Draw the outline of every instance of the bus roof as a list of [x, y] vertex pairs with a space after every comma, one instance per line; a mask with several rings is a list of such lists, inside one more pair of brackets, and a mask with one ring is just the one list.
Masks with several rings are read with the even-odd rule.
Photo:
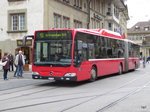
[[78, 28], [76, 29], [56, 29], [42, 30], [37, 30], [40, 31], [45, 31], [58, 30], [71, 30], [83, 32], [93, 34], [104, 36], [113, 38], [122, 39], [124, 38], [119, 34], [119, 33], [104, 29], [86, 29], [82, 28]]
[[109, 37], [118, 38], [119, 39], [123, 39], [121, 35], [119, 33], [108, 30], [104, 29], [76, 29], [77, 31], [81, 31], [89, 33], [91, 33], [104, 36]]
[[98, 35], [99, 35], [111, 38], [120, 39], [131, 43], [139, 45], [139, 44], [136, 43], [130, 40], [126, 39], [124, 39], [124, 37], [119, 34], [120, 33], [115, 32], [105, 29], [88, 29], [80, 28], [76, 28], [74, 29], [55, 29], [41, 30], [37, 30], [37, 32], [40, 31], [50, 31], [54, 30], [54, 31], [58, 30], [62, 31], [60, 30], [69, 30], [82, 32], [87, 33]]

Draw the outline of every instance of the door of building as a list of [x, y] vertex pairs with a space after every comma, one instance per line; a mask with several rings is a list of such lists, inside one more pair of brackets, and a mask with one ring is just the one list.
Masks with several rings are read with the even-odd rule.
[[25, 60], [25, 64], [24, 69], [25, 71], [29, 71], [29, 66], [31, 63], [31, 50], [33, 50], [29, 47], [18, 47], [20, 48], [16, 48], [15, 53], [16, 55], [19, 51], [20, 49], [23, 53]]

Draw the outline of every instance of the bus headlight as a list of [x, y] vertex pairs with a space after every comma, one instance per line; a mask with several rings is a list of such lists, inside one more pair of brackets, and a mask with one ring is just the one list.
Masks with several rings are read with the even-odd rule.
[[63, 76], [68, 77], [75, 77], [76, 75], [76, 73], [67, 73]]
[[37, 72], [32, 72], [32, 75], [39, 75], [39, 73]]

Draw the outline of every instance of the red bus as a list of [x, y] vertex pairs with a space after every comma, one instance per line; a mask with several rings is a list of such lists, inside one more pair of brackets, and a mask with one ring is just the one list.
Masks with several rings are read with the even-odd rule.
[[140, 64], [139, 53], [140, 46], [128, 40], [124, 39], [117, 33], [110, 31], [102, 29], [54, 29], [50, 30], [43, 30], [35, 31], [34, 36], [30, 35], [24, 37], [24, 44], [28, 37], [33, 37], [34, 41], [33, 50], [33, 55], [32, 72], [33, 70], [32, 79], [49, 79], [65, 81], [81, 81], [86, 80], [95, 81], [97, 77], [103, 76], [111, 74], [117, 73], [121, 74], [130, 70], [134, 70], [138, 68]]

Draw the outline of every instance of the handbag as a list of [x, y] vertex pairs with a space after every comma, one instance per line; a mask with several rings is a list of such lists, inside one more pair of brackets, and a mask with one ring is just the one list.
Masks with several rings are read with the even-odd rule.
[[0, 66], [5, 66], [7, 62], [8, 61], [2, 62], [0, 60]]

